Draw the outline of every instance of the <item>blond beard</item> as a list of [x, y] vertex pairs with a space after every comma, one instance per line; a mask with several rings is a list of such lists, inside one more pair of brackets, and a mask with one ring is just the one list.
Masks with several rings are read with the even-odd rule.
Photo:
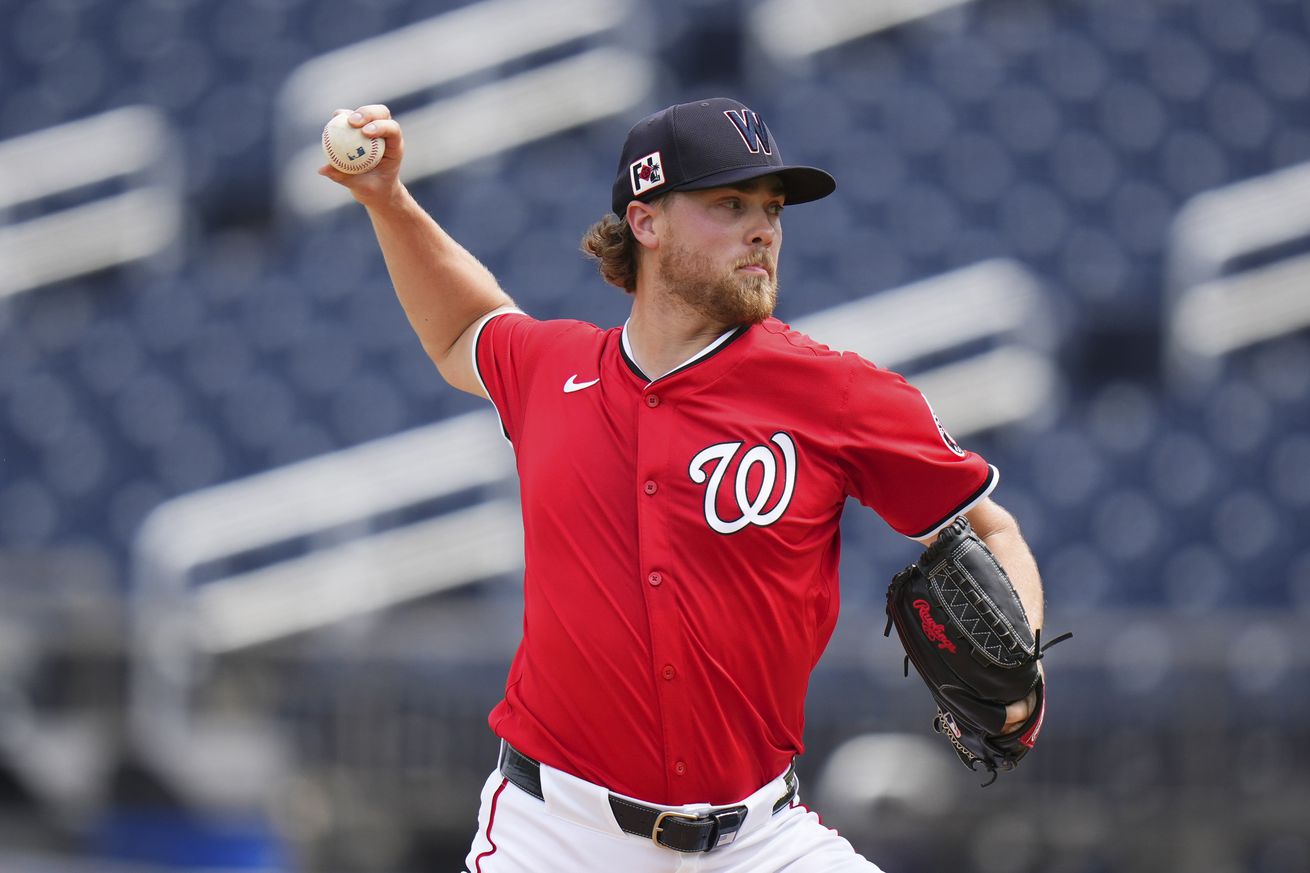
[[[759, 323], [772, 315], [777, 301], [778, 286], [775, 278], [776, 270], [773, 260], [765, 254], [743, 259], [723, 274], [707, 256], [693, 254], [677, 244], [669, 244], [657, 267], [657, 275], [673, 297], [692, 311], [724, 326]], [[752, 264], [766, 266], [769, 276], [738, 274], [738, 268]]]

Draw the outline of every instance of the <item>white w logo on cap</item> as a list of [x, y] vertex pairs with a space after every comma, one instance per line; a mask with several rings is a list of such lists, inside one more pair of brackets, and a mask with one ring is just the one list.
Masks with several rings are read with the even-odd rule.
[[758, 154], [761, 150], [767, 155], [772, 155], [772, 151], [767, 128], [756, 112], [749, 109], [740, 110], [725, 110], [724, 114], [731, 121], [752, 154]]

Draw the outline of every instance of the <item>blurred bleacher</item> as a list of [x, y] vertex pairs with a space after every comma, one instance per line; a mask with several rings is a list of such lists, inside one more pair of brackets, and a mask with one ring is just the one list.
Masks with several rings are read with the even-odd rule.
[[[366, 216], [314, 173], [317, 127], [337, 106], [386, 101], [406, 123], [414, 193], [531, 314], [619, 324], [628, 304], [576, 250], [581, 231], [605, 211], [616, 152], [630, 123], [663, 104], [730, 93], [762, 112], [789, 159], [826, 167], [840, 182], [836, 197], [789, 212], [779, 316], [918, 380], [951, 431], [1001, 469], [997, 500], [1015, 512], [1045, 574], [1049, 628], [1077, 635], [1051, 654], [1053, 712], [1037, 754], [989, 792], [983, 814], [968, 776], [945, 769], [935, 804], [905, 786], [936, 775], [943, 744], [890, 788], [856, 766], [826, 767], [834, 752], [880, 761], [864, 735], [926, 737], [928, 697], [901, 677], [896, 645], [879, 638], [885, 582], [915, 551], [855, 505], [843, 525], [843, 620], [813, 684], [804, 775], [809, 799], [888, 871], [1310, 871], [1310, 776], [1302, 759], [1310, 660], [1297, 644], [1310, 620], [1310, 85], [1310, 13], [1302, 0], [877, 0], [446, 2], [435, 0], [0, 0], [0, 175], [0, 772], [0, 870], [59, 870], [186, 867], [121, 838], [124, 813], [163, 806], [208, 834], [233, 816], [262, 819], [278, 852], [232, 851], [231, 869], [416, 870], [459, 863], [494, 748], [483, 719], [499, 693], [519, 622], [513, 532], [484, 549], [505, 561], [465, 565], [434, 531], [455, 513], [501, 507], [515, 492], [502, 455], [477, 456], [488, 476], [442, 478], [441, 458], [498, 441], [484, 402], [444, 387], [396, 304]], [[927, 314], [967, 322], [941, 347], [899, 348]], [[361, 473], [403, 475], [404, 464], [432, 464], [421, 480], [362, 499]], [[943, 816], [968, 820], [961, 841], [940, 840]]]

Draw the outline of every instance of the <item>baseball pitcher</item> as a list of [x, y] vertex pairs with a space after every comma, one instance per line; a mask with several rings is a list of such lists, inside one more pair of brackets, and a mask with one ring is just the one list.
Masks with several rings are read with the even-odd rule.
[[[479, 827], [466, 861], [468, 873], [567, 871], [801, 873], [878, 870], [801, 803], [792, 761], [803, 752], [803, 713], [808, 680], [833, 631], [839, 610], [839, 521], [847, 496], [855, 496], [903, 534], [930, 546], [949, 528], [950, 545], [919, 564], [925, 595], [900, 576], [888, 603], [900, 633], [924, 636], [932, 644], [908, 649], [939, 701], [938, 724], [957, 749], [978, 739], [975, 765], [1006, 770], [1036, 740], [1044, 697], [1034, 630], [1043, 624], [1038, 571], [1012, 517], [989, 498], [998, 472], [947, 434], [920, 393], [899, 376], [852, 354], [836, 352], [773, 318], [784, 209], [828, 196], [836, 183], [824, 170], [786, 163], [763, 118], [736, 100], [718, 98], [670, 106], [636, 123], [625, 140], [613, 183], [611, 209], [582, 239], [605, 280], [631, 295], [631, 317], [606, 330], [581, 321], [536, 319], [517, 308], [490, 273], [419, 206], [397, 177], [405, 152], [401, 127], [384, 105], [345, 110], [350, 125], [387, 143], [378, 167], [352, 176], [326, 165], [319, 172], [349, 189], [369, 214], [400, 302], [428, 354], [451, 386], [490, 399], [517, 458], [525, 539], [525, 627], [501, 701], [489, 716], [502, 750], [482, 793]], [[1015, 647], [1010, 660], [974, 658], [982, 672], [1025, 669], [1020, 681], [979, 688], [955, 670], [947, 683], [926, 668], [944, 641], [962, 658], [989, 645]], [[1017, 630], [999, 644], [961, 623], [956, 600], [999, 573], [1005, 595], [989, 615]], [[963, 560], [962, 540], [987, 558], [967, 565], [941, 603], [939, 583]]]

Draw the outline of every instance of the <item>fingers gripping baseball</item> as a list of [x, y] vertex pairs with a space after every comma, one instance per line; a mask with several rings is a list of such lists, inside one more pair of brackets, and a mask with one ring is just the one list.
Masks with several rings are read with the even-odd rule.
[[[319, 174], [349, 189], [356, 199], [365, 202], [387, 195], [398, 182], [398, 174], [404, 151], [403, 136], [399, 123], [393, 119], [387, 105], [371, 104], [354, 109], [335, 109], [324, 133], [324, 149], [329, 152], [330, 161], [319, 169]], [[349, 149], [350, 154], [360, 153], [362, 159], [367, 161], [373, 139], [382, 142], [381, 155], [376, 164], [363, 171], [346, 172], [337, 167], [346, 165], [338, 156], [347, 149], [332, 149], [330, 144], [348, 142], [359, 147]]]

